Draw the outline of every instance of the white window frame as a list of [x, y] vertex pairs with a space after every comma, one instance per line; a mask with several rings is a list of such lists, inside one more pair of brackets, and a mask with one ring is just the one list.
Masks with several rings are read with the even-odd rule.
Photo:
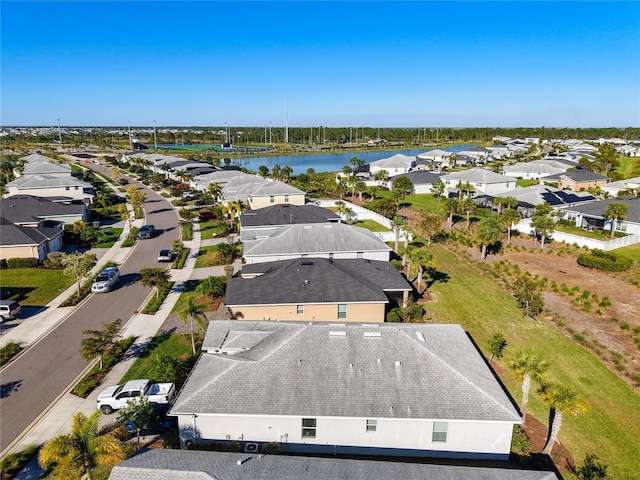
[[347, 304], [338, 304], [338, 314], [337, 318], [340, 319], [346, 319], [347, 317]]
[[366, 432], [376, 432], [377, 430], [377, 420], [375, 419], [367, 419], [366, 422]]
[[317, 418], [302, 418], [301, 423], [301, 435], [303, 440], [306, 438], [316, 438], [317, 434]]
[[432, 438], [432, 442], [443, 443], [447, 443], [448, 427], [448, 422], [438, 421], [434, 421], [433, 424]]
[[297, 305], [297, 315], [303, 315], [304, 313], [304, 305]]

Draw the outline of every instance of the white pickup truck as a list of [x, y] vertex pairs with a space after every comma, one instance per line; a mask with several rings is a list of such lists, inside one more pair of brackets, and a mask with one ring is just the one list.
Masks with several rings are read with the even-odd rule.
[[107, 415], [126, 406], [128, 402], [143, 396], [147, 398], [151, 404], [169, 404], [174, 397], [176, 393], [175, 383], [154, 383], [148, 379], [130, 380], [121, 385], [105, 388], [99, 395], [97, 399], [97, 407], [101, 409]]

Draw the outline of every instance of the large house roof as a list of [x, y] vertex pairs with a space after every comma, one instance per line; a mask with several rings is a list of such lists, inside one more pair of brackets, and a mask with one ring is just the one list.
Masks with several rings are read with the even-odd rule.
[[56, 161], [55, 159], [48, 157], [38, 153], [34, 153], [20, 158], [20, 160], [21, 160], [29, 164], [42, 163], [55, 163]]
[[416, 158], [422, 160], [429, 160], [439, 158], [437, 159], [452, 157], [454, 153], [439, 149], [434, 149], [417, 155]]
[[477, 480], [559, 480], [553, 471], [542, 471], [459, 465], [432, 464], [364, 459], [328, 458], [294, 455], [260, 455], [230, 452], [217, 452], [170, 449], [149, 449], [135, 454], [114, 467], [108, 480], [271, 480], [276, 478], [280, 480], [387, 480], [392, 479], [415, 480], [449, 480], [454, 479]]
[[472, 183], [489, 184], [497, 183], [516, 182], [516, 178], [511, 177], [495, 173], [489, 170], [482, 168], [473, 168], [469, 169], [450, 173], [441, 177], [444, 180], [450, 180], [455, 182], [459, 181]]
[[494, 197], [515, 197], [519, 202], [533, 206], [543, 203], [547, 203], [554, 207], [593, 201], [598, 199], [587, 192], [575, 192], [538, 184], [526, 187], [499, 193]]
[[7, 187], [15, 187], [19, 189], [55, 188], [60, 187], [79, 187], [85, 189], [89, 189], [93, 188], [91, 184], [77, 179], [75, 177], [69, 176], [61, 177], [49, 175], [26, 175], [18, 178], [11, 182], [7, 183]]
[[555, 160], [546, 160], [536, 160], [528, 162], [519, 162], [512, 165], [504, 165], [503, 170], [506, 174], [531, 173], [545, 173], [554, 174], [564, 172], [570, 168], [574, 168], [577, 164], [571, 164], [562, 162]]
[[242, 275], [260, 275], [254, 278], [231, 278], [228, 283], [225, 298], [225, 304], [230, 307], [244, 305], [281, 305], [326, 303], [389, 302], [384, 291], [410, 291], [411, 287], [406, 280], [390, 262], [355, 259], [339, 259], [306, 258], [247, 265], [243, 266]]
[[307, 254], [311, 256], [318, 254], [344, 252], [385, 251], [391, 251], [390, 247], [375, 235], [366, 229], [341, 223], [326, 224], [291, 225], [281, 227], [269, 237], [245, 242], [243, 251], [245, 256], [297, 254]]
[[294, 224], [329, 223], [331, 221], [336, 222], [340, 220], [339, 216], [330, 210], [311, 204], [301, 206], [289, 204], [280, 204], [271, 206], [256, 210], [246, 211], [240, 216], [240, 224], [242, 228], [268, 226], [280, 226]]
[[66, 174], [71, 176], [72, 171], [70, 166], [66, 164], [60, 163], [53, 161], [49, 162], [39, 161], [35, 161], [24, 166], [23, 175], [57, 174]]
[[2, 234], [0, 246], [5, 247], [12, 246], [35, 245], [39, 245], [48, 240], [62, 235], [62, 229], [53, 227], [25, 227], [14, 224], [4, 217], [0, 217], [0, 225], [2, 230]]
[[432, 184], [440, 179], [441, 175], [439, 174], [435, 174], [431, 172], [423, 170], [418, 170], [406, 173], [405, 173], [388, 178], [392, 182], [396, 179], [400, 177], [407, 177], [412, 183], [414, 185]]
[[0, 215], [15, 224], [24, 223], [32, 223], [33, 221], [53, 216], [58, 217], [83, 215], [87, 207], [83, 204], [54, 202], [50, 198], [27, 195], [14, 195], [0, 200]]
[[416, 324], [328, 324], [230, 320], [210, 322], [202, 347], [202, 355], [171, 409], [171, 414], [260, 415], [288, 416], [463, 420], [521, 423], [521, 416], [464, 330], [458, 325]]
[[565, 172], [549, 176], [545, 178], [545, 181], [556, 180], [561, 180], [564, 178], [568, 178], [576, 182], [584, 182], [605, 180], [609, 180], [609, 177], [595, 173], [589, 170], [585, 169], [578, 169], [574, 170], [569, 170]]
[[626, 197], [617, 197], [596, 202], [592, 202], [587, 204], [574, 206], [564, 210], [581, 213], [593, 217], [603, 217], [606, 210], [609, 205], [615, 202], [627, 204], [628, 209], [625, 221], [636, 223], [640, 223], [640, 198]]
[[416, 161], [416, 157], [412, 156], [408, 156], [403, 154], [395, 154], [393, 156], [375, 161], [371, 162], [370, 165], [379, 168], [405, 168], [409, 167]]
[[269, 181], [258, 186], [252, 191], [250, 192], [250, 196], [254, 197], [276, 195], [298, 195], [306, 193], [292, 186], [282, 182], [278, 181]]

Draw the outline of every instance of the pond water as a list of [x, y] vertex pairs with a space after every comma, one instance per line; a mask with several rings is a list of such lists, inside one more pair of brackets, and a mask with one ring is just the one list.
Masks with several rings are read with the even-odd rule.
[[[274, 165], [284, 166], [289, 165], [293, 170], [294, 175], [305, 173], [308, 168], [314, 168], [316, 172], [330, 172], [341, 171], [345, 165], [350, 165], [349, 160], [355, 156], [368, 163], [398, 154], [413, 156], [435, 149], [431, 148], [424, 148], [420, 149], [394, 150], [380, 150], [360, 152], [286, 155], [270, 156], [235, 157], [225, 160], [225, 164], [236, 165], [243, 167], [256, 173], [261, 165], [267, 166], [271, 170]], [[471, 148], [474, 145], [455, 145], [441, 149], [454, 153]]]

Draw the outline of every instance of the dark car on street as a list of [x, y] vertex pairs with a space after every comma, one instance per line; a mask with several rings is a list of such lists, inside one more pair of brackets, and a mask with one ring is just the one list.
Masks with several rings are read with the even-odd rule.
[[141, 239], [147, 239], [152, 238], [155, 232], [155, 228], [154, 225], [143, 225], [138, 232], [138, 238]]

